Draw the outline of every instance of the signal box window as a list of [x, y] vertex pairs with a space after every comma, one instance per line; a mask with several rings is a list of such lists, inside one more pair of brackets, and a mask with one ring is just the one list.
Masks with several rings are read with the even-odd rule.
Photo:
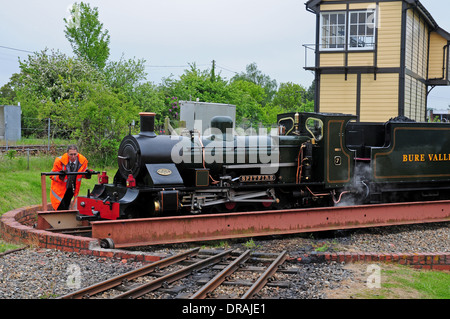
[[342, 50], [345, 48], [346, 30], [346, 12], [328, 12], [321, 14], [321, 49], [326, 50]]
[[356, 11], [350, 12], [349, 18], [350, 22], [349, 35], [349, 49], [356, 49], [373, 50], [375, 46], [375, 34], [376, 30], [375, 19], [375, 10], [366, 10], [364, 11]]

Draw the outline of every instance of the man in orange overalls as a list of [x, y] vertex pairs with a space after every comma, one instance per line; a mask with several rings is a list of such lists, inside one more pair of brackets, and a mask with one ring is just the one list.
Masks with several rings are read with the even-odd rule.
[[82, 176], [80, 175], [64, 175], [68, 172], [85, 172], [89, 173], [83, 176], [88, 179], [90, 179], [92, 170], [87, 170], [88, 160], [82, 154], [78, 153], [78, 149], [76, 145], [69, 145], [66, 154], [56, 158], [51, 172], [60, 172], [61, 175], [50, 176], [52, 181], [51, 184], [50, 199], [54, 210], [68, 210], [72, 199], [77, 197], [80, 189]]

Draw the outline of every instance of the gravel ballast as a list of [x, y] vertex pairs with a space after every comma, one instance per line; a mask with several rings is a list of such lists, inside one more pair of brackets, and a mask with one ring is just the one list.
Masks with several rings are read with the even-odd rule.
[[[0, 257], [0, 299], [23, 299], [56, 298], [142, 266], [140, 262], [90, 256], [47, 249], [33, 248], [27, 248]], [[245, 240], [232, 244], [231, 248], [246, 249], [250, 247], [256, 251], [273, 252], [287, 251], [292, 258], [314, 251], [385, 252], [426, 252], [430, 253], [437, 252], [443, 253], [450, 251], [450, 223], [430, 224], [364, 229], [350, 231], [293, 236], [285, 236], [274, 238], [253, 239], [250, 244]], [[353, 275], [351, 270], [345, 269], [345, 265], [339, 263], [309, 264], [298, 265], [304, 270], [296, 279], [295, 291], [284, 291], [280, 298], [318, 299], [327, 297], [322, 290], [346, 288], [341, 286], [344, 281], [351, 279]], [[186, 249], [186, 247], [174, 246], [169, 248], [165, 247], [152, 247], [148, 250], [174, 254]]]

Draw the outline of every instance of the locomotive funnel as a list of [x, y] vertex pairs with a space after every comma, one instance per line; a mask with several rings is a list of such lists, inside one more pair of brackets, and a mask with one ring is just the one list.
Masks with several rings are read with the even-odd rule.
[[154, 130], [155, 113], [145, 112], [141, 112], [140, 114], [139, 112], [140, 118], [140, 135], [150, 137], [156, 137], [156, 133], [155, 135]]
[[233, 122], [230, 116], [216, 116], [211, 119], [211, 127], [219, 130], [224, 134], [226, 134], [228, 129], [232, 130], [233, 128]]

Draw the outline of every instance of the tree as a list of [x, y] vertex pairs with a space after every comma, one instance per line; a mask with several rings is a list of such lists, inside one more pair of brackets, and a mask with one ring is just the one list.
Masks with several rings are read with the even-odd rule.
[[279, 105], [286, 112], [301, 111], [305, 111], [305, 107], [307, 92], [305, 88], [301, 85], [290, 82], [286, 83], [281, 83], [278, 91], [275, 95], [273, 99], [273, 105]]
[[137, 61], [133, 59], [125, 60], [123, 54], [119, 62], [112, 61], [107, 63], [103, 71], [105, 78], [107, 84], [112, 88], [120, 91], [121, 90], [125, 91], [128, 95], [132, 94], [133, 90], [138, 86], [140, 82], [146, 79], [147, 74], [145, 71], [145, 59], [137, 60]]
[[108, 30], [102, 31], [103, 25], [99, 20], [98, 7], [91, 8], [89, 4], [81, 3], [79, 4], [75, 3], [70, 12], [72, 16], [68, 19], [64, 19], [65, 24], [66, 22], [65, 33], [66, 37], [69, 41], [75, 54], [79, 57], [86, 59], [90, 63], [97, 68], [103, 69], [109, 56], [110, 52], [109, 46], [110, 38]]
[[217, 73], [212, 81], [211, 70], [199, 70], [194, 62], [193, 64], [190, 64], [190, 68], [183, 73], [178, 80], [171, 78], [172, 77], [164, 79], [162, 88], [166, 95], [166, 97], [178, 97], [179, 100], [194, 100], [198, 99], [203, 102], [228, 103], [227, 87], [228, 83], [219, 75]]
[[20, 85], [20, 76], [18, 73], [14, 73], [11, 77], [9, 82], [2, 87], [0, 89], [0, 105], [4, 105], [15, 104], [15, 101], [17, 93], [16, 93]]
[[80, 91], [74, 91], [68, 84], [75, 82], [83, 81], [95, 83], [103, 81], [103, 77], [101, 73], [84, 60], [69, 57], [59, 51], [52, 51], [49, 54], [46, 49], [33, 55], [29, 55], [27, 60], [19, 60], [21, 72], [16, 84], [19, 88], [22, 94], [35, 97], [44, 101], [57, 101], [72, 98], [75, 94], [79, 95]]
[[173, 118], [169, 112], [175, 106], [174, 102], [181, 100], [196, 100], [197, 98], [202, 102], [220, 103], [236, 105], [236, 119], [237, 123], [244, 119], [251, 121], [253, 125], [258, 125], [261, 121], [264, 125], [267, 123], [265, 110], [263, 109], [261, 104], [266, 100], [267, 96], [265, 91], [261, 86], [250, 81], [236, 79], [231, 82], [226, 81], [218, 74], [211, 76], [211, 70], [200, 71], [193, 63], [190, 70], [185, 70], [185, 73], [178, 79], [169, 78], [165, 80], [161, 88], [164, 93], [166, 98], [165, 111], [162, 115], [163, 117], [168, 116]]
[[307, 100], [311, 101], [315, 101], [315, 90], [316, 82], [314, 79], [312, 83], [310, 86], [307, 91], [306, 98]]
[[87, 153], [94, 162], [104, 166], [111, 165], [117, 158], [117, 153], [121, 140], [128, 134], [129, 126], [133, 120], [138, 120], [140, 110], [123, 94], [118, 94], [111, 91], [111, 89], [99, 83], [95, 84], [91, 83], [80, 83], [77, 85], [82, 85], [87, 94], [86, 98], [82, 100], [76, 100], [66, 101], [68, 110], [76, 110], [71, 117], [66, 116], [63, 118], [67, 129], [72, 130], [72, 138], [76, 139], [81, 148]]
[[241, 80], [235, 80], [230, 85], [230, 104], [236, 105], [236, 120], [237, 124], [248, 120], [252, 125], [257, 126], [261, 122], [264, 126], [271, 125], [268, 122], [268, 113], [262, 106], [263, 101], [265, 100], [267, 96], [265, 90], [261, 86], [249, 81]]
[[156, 117], [155, 126], [160, 127], [164, 125], [165, 116], [168, 116], [168, 108], [166, 104], [164, 92], [151, 82], [139, 83], [136, 87], [135, 87], [131, 96], [131, 99], [135, 105], [139, 107], [141, 111], [147, 112], [151, 112], [156, 113]]
[[[64, 110], [60, 108], [63, 101], [77, 99], [79, 100], [85, 98], [87, 94], [84, 86], [75, 84], [82, 83], [93, 83], [102, 82], [103, 77], [101, 73], [84, 60], [69, 57], [58, 51], [52, 51], [49, 53], [47, 49], [29, 56], [26, 60], [19, 60], [20, 69], [20, 73], [11, 77], [10, 84], [14, 89], [15, 101], [21, 103], [23, 118], [23, 127], [34, 128], [37, 132], [46, 130], [46, 124], [37, 122], [37, 119], [52, 118], [53, 124], [59, 126], [64, 132], [64, 126], [60, 119], [72, 112], [64, 114]], [[25, 131], [26, 135], [33, 131]], [[53, 133], [58, 132], [53, 129]]]
[[52, 133], [59, 137], [76, 139], [87, 155], [103, 165], [110, 163], [114, 157], [121, 140], [128, 132], [129, 125], [133, 120], [137, 120], [140, 109], [136, 105], [134, 100], [123, 90], [117, 90], [110, 87], [106, 82], [104, 75], [85, 60], [77, 57], [69, 57], [57, 51], [53, 51], [49, 54], [46, 50], [29, 56], [27, 60], [20, 61], [21, 72], [11, 80], [17, 94], [16, 100], [21, 102], [24, 123], [24, 127], [32, 127], [44, 131], [46, 127], [38, 127], [30, 121], [34, 119], [51, 119]]
[[251, 82], [260, 86], [265, 90], [266, 94], [266, 98], [263, 102], [263, 105], [271, 101], [273, 97], [277, 91], [277, 81], [270, 78], [270, 76], [263, 74], [258, 68], [256, 63], [252, 63], [246, 66], [246, 72], [235, 75], [230, 81], [235, 81], [242, 80]]

